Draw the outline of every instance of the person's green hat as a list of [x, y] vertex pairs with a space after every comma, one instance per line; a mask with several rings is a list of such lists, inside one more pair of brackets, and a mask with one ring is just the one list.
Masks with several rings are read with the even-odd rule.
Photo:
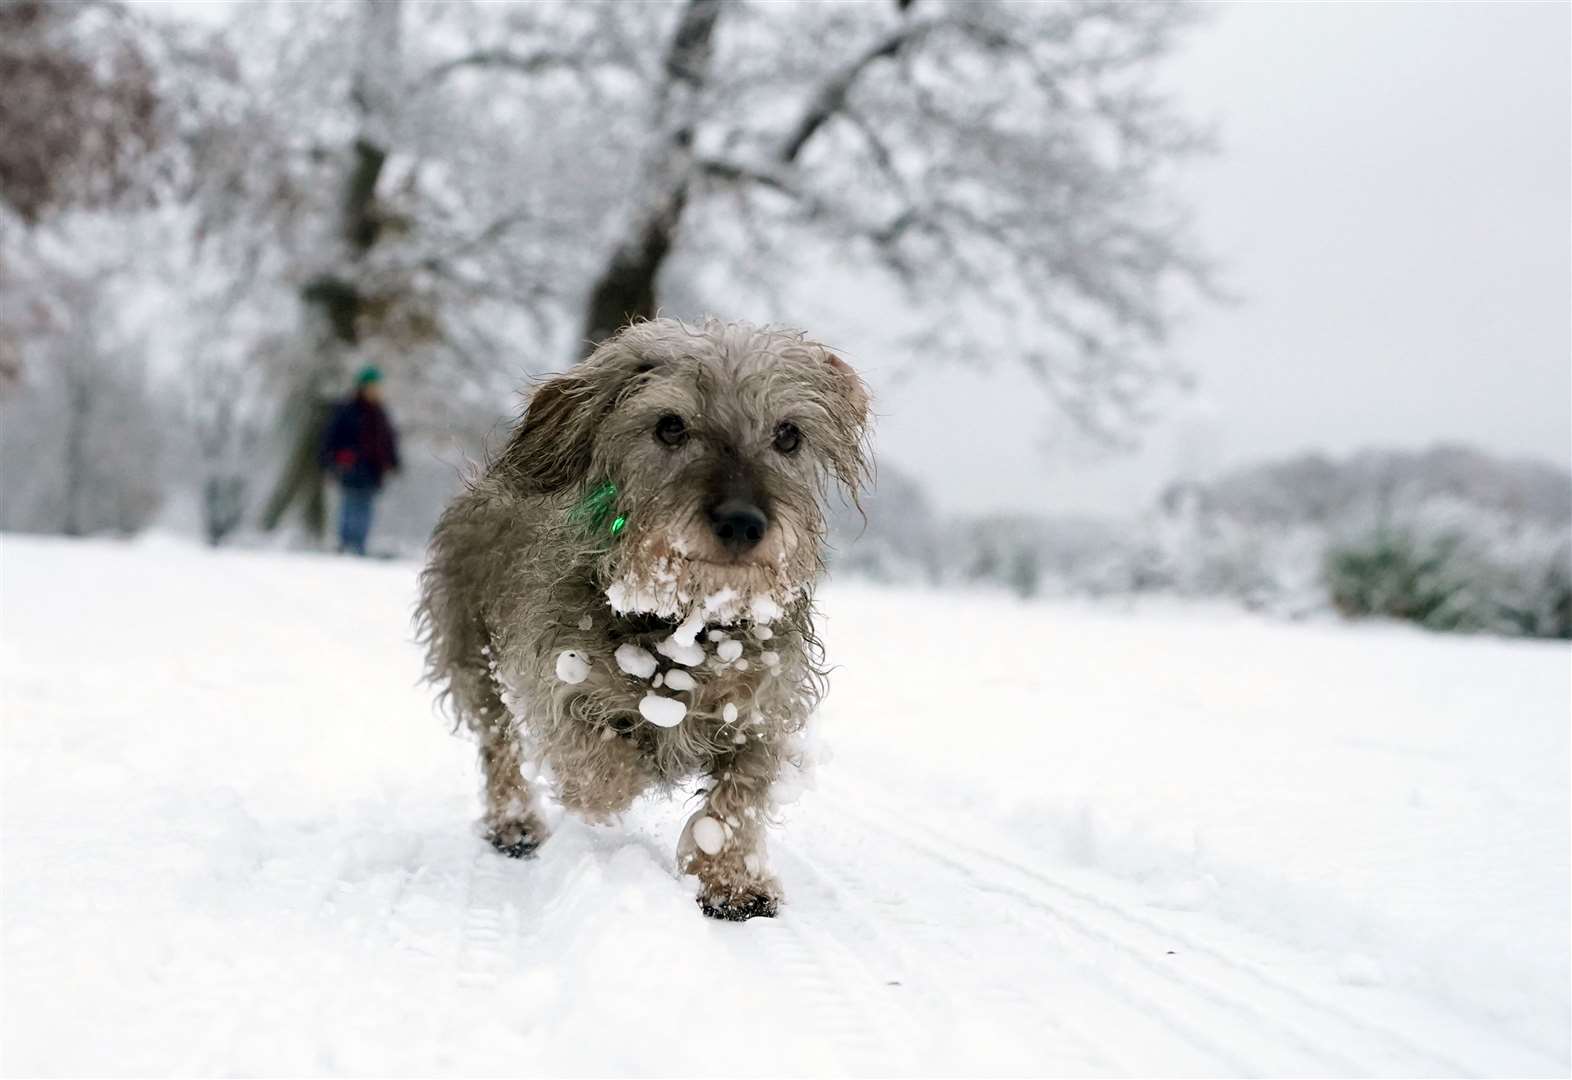
[[356, 386], [363, 386], [374, 383], [380, 382], [382, 378], [382, 374], [379, 368], [374, 365], [367, 365], [361, 369], [356, 378]]

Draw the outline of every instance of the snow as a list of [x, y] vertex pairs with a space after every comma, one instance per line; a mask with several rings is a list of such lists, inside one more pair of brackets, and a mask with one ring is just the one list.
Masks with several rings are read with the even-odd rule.
[[736, 722], [738, 715], [738, 708], [734, 703], [728, 702], [723, 706], [722, 713], [723, 721], [727, 724], [732, 724]]
[[557, 657], [555, 668], [557, 676], [561, 681], [571, 684], [579, 684], [586, 680], [590, 671], [590, 667], [582, 654], [572, 650], [562, 651]]
[[690, 613], [674, 631], [671, 636], [674, 643], [685, 648], [690, 648], [694, 646], [699, 634], [704, 628], [703, 616], [701, 612], [696, 611]]
[[719, 642], [716, 646], [716, 655], [724, 662], [729, 663], [735, 661], [742, 655], [743, 649], [742, 643], [734, 639], [730, 639]]
[[638, 707], [640, 713], [647, 722], [665, 728], [675, 727], [686, 717], [687, 705], [680, 700], [649, 692], [641, 699]]
[[689, 666], [694, 666], [703, 663], [705, 656], [704, 647], [690, 642], [680, 642], [674, 635], [661, 640], [656, 645], [657, 651], [677, 663]]
[[703, 611], [717, 617], [728, 615], [737, 609], [738, 602], [741, 598], [737, 590], [732, 588], [725, 588], [706, 596], [703, 602]]
[[1352, 953], [1343, 957], [1338, 966], [1338, 977], [1342, 982], [1355, 986], [1376, 986], [1382, 982], [1383, 977], [1380, 965], [1368, 956], [1358, 953]]
[[672, 669], [665, 674], [665, 684], [668, 688], [678, 691], [693, 691], [697, 685], [696, 681], [692, 675], [683, 669]]
[[717, 855], [723, 848], [727, 839], [723, 824], [712, 816], [701, 816], [694, 822], [692, 832], [693, 839], [698, 848], [708, 855]]
[[645, 613], [669, 616], [676, 615], [688, 605], [689, 600], [677, 586], [676, 576], [668, 562], [664, 560], [653, 568], [647, 579], [623, 579], [615, 581], [608, 586], [605, 595], [612, 610], [620, 614]]
[[761, 625], [770, 623], [782, 617], [784, 613], [782, 607], [774, 598], [760, 595], [750, 598], [749, 605], [749, 614], [754, 622]]
[[[672, 856], [691, 802], [649, 799], [609, 828], [564, 819], [534, 860], [504, 860], [475, 835], [474, 750], [434, 714], [409, 626], [417, 566], [199, 549], [169, 542], [66, 542], [0, 537], [0, 838], [0, 1036], [6, 1075], [549, 1075], [1008, 1074], [1057, 1075], [1568, 1075], [1569, 648], [1562, 643], [1434, 636], [1394, 626], [1290, 625], [1178, 605], [1133, 613], [969, 595], [829, 585], [815, 598], [833, 680], [817, 724], [838, 752], [770, 835], [769, 861], [787, 894], [780, 918], [729, 925], [702, 919]], [[699, 1041], [655, 1001], [703, 1001], [717, 1016]]]
[[619, 668], [626, 673], [642, 679], [648, 679], [655, 674], [657, 666], [656, 658], [646, 650], [634, 644], [626, 643], [621, 645], [615, 650], [614, 657]]

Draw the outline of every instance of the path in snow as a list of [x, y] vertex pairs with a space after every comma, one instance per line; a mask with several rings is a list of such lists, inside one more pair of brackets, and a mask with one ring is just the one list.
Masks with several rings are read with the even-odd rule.
[[615, 830], [564, 822], [535, 861], [503, 860], [472, 835], [475, 777], [470, 749], [432, 716], [407, 628], [414, 567], [200, 550], [179, 545], [48, 542], [0, 540], [0, 674], [4, 690], [0, 1065], [6, 1073], [1130, 1074], [1565, 1075], [1568, 1071], [1568, 650], [1564, 645], [1435, 638], [1395, 628], [1293, 627], [1193, 609], [1124, 614], [1079, 607], [846, 587], [826, 592], [824, 629], [837, 671], [821, 728], [837, 753], [772, 842], [789, 901], [780, 918], [735, 925], [704, 921], [670, 865], [683, 805], [643, 804]]

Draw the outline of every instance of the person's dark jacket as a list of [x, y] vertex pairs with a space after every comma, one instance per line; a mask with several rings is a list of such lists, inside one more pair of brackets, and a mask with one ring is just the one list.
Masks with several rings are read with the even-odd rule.
[[336, 475], [346, 488], [379, 488], [387, 473], [399, 467], [396, 435], [386, 411], [377, 403], [359, 394], [336, 407], [325, 430], [322, 453], [322, 465]]

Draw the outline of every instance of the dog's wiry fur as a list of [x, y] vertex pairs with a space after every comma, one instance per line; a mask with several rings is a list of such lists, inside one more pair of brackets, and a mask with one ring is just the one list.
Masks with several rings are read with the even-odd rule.
[[[781, 895], [763, 852], [772, 781], [791, 761], [796, 739], [825, 687], [821, 653], [811, 622], [812, 587], [822, 568], [823, 501], [837, 482], [854, 497], [865, 470], [866, 390], [847, 364], [798, 332], [710, 320], [697, 326], [661, 319], [630, 325], [570, 371], [538, 386], [504, 450], [473, 486], [447, 509], [433, 534], [419, 612], [432, 679], [440, 684], [457, 718], [478, 736], [485, 779], [483, 825], [492, 844], [509, 855], [526, 855], [547, 838], [539, 784], [521, 768], [526, 759], [547, 768], [562, 806], [594, 823], [614, 818], [642, 793], [703, 776], [703, 802], [678, 843], [678, 863], [700, 881], [699, 902], [707, 914], [734, 919], [773, 914]], [[658, 689], [614, 662], [617, 646], [632, 643], [659, 657], [662, 675], [681, 666], [660, 650], [695, 633], [704, 661], [685, 668], [698, 684], [690, 692]], [[707, 517], [718, 499], [739, 491], [765, 510], [769, 524], [757, 546], [736, 555], [715, 537]], [[686, 716], [674, 727], [658, 727], [640, 716], [640, 700], [651, 692], [686, 702]], [[588, 661], [589, 675], [577, 684], [558, 678], [558, 658], [569, 649]], [[705, 630], [716, 630], [745, 645], [741, 662], [724, 663]], [[686, 424], [686, 441], [674, 448], [655, 436], [661, 418], [675, 415]], [[787, 453], [776, 443], [782, 422], [801, 431], [800, 449]], [[694, 823], [705, 816], [704, 839], [695, 841]]]

